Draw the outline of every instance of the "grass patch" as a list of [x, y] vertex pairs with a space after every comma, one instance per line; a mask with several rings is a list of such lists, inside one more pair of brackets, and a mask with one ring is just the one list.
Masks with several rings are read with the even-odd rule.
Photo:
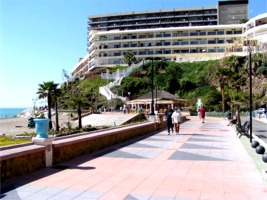
[[0, 146], [6, 146], [20, 144], [31, 142], [31, 138], [14, 138], [11, 136], [1, 136], [0, 139]]
[[[250, 144], [249, 138], [248, 138], [244, 136], [245, 137], [241, 137], [240, 140], [246, 150], [248, 154], [251, 158], [254, 164], [257, 168], [259, 170], [260, 174], [264, 180], [265, 177], [263, 176], [263, 172], [266, 171], [266, 163], [264, 163], [262, 159], [262, 155], [261, 154], [257, 154], [255, 148], [252, 148], [251, 146], [251, 142]], [[267, 181], [266, 179], [265, 181]]]

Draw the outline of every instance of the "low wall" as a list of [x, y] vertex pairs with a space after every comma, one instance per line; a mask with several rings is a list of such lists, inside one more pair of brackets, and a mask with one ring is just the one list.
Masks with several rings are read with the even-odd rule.
[[1, 166], [0, 164], [1, 178], [1, 182], [3, 182], [8, 179], [13, 178], [11, 177], [21, 176], [23, 175], [45, 167], [45, 153], [46, 147], [41, 146], [32, 144], [31, 145], [27, 145], [11, 149], [1, 150], [0, 154]]
[[[52, 164], [54, 165], [61, 162], [70, 160], [70, 159], [105, 148], [131, 139], [140, 136], [153, 132], [166, 126], [166, 122], [162, 121], [157, 123], [151, 122], [142, 123], [136, 124], [115, 128], [92, 132], [87, 133], [75, 136], [56, 138], [52, 143]], [[6, 148], [0, 148], [1, 174], [1, 182], [3, 182], [10, 178], [23, 175], [46, 167], [47, 158], [46, 156], [48, 148], [47, 146], [36, 145], [31, 143], [22, 145]]]
[[87, 135], [78, 136], [71, 138], [69, 138], [53, 141], [53, 164], [55, 164], [66, 161], [79, 156], [94, 152], [102, 149], [131, 139], [136, 137], [150, 133], [156, 130], [155, 123], [150, 122], [148, 123], [139, 124], [108, 130], [104, 130], [100, 132], [87, 134]]
[[[70, 160], [76, 157], [97, 151], [116, 144], [147, 134], [166, 127], [166, 122], [163, 115], [156, 120], [157, 121], [134, 124], [120, 127], [89, 132], [77, 135], [74, 135], [57, 138], [52, 142], [52, 165], [58, 164], [58, 163]], [[15, 145], [11, 147], [6, 147], [0, 148], [0, 159], [1, 163], [0, 167], [1, 173], [1, 183], [11, 178], [29, 173], [38, 170], [47, 166], [47, 152], [51, 150], [51, 142], [49, 146], [38, 145], [31, 143], [21, 145]], [[187, 118], [184, 116], [182, 122]]]

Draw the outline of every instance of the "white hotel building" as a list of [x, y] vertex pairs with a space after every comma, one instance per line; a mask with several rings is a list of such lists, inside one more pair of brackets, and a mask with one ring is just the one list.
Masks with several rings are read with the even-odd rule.
[[248, 18], [248, 0], [237, 0], [235, 1], [219, 1], [217, 5], [212, 7], [203, 7], [184, 9], [179, 9], [159, 10], [124, 13], [100, 15], [88, 17], [88, 53], [85, 57], [80, 59], [78, 63], [72, 71], [72, 76], [82, 76], [94, 68], [107, 66], [124, 65], [123, 58], [124, 53], [129, 51], [133, 52], [137, 60], [140, 61], [147, 57], [160, 57], [177, 62], [190, 61], [188, 62], [216, 59], [232, 54], [243, 55], [246, 53], [246, 48], [239, 47], [235, 48], [230, 48], [236, 40], [245, 37], [251, 39], [258, 39], [259, 41], [266, 42], [267, 34], [267, 13], [257, 16], [242, 24], [239, 22]]

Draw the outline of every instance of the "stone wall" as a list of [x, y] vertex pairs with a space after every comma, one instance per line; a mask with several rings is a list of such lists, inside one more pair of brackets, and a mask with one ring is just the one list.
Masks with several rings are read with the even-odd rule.
[[71, 140], [67, 139], [59, 140], [53, 142], [53, 164], [55, 164], [66, 161], [79, 156], [94, 152], [119, 143], [124, 142], [133, 138], [150, 133], [151, 132], [155, 131], [155, 123], [146, 123], [142, 124], [138, 124], [109, 130], [104, 130], [100, 132], [76, 137]]
[[30, 145], [28, 146], [20, 147], [16, 149], [11, 149], [11, 152], [5, 152], [1, 150], [1, 158], [0, 156], [1, 162], [1, 182], [3, 182], [8, 179], [18, 176], [22, 176], [23, 175], [45, 167], [45, 147], [43, 147], [35, 145]]

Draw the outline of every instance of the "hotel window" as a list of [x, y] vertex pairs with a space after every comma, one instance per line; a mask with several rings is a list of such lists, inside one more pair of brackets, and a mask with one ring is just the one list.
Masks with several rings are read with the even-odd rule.
[[198, 43], [198, 41], [196, 40], [190, 41], [190, 44], [193, 45], [197, 45]]
[[114, 36], [114, 40], [120, 40], [122, 38], [119, 36]]
[[190, 43], [187, 41], [181, 41], [181, 45], [188, 45]]
[[137, 47], [137, 44], [131, 44], [131, 47]]
[[206, 32], [200, 32], [199, 35], [202, 36], [206, 35]]
[[208, 49], [209, 54], [210, 53], [212, 53], [216, 52], [216, 49]]
[[115, 47], [113, 48], [120, 48], [122, 46], [118, 44], [113, 46]]
[[216, 32], [212, 31], [207, 33], [209, 34], [207, 35], [216, 35]]
[[231, 31], [226, 31], [226, 34], [229, 35], [233, 34], [233, 32]]
[[224, 35], [224, 31], [219, 31], [218, 30], [217, 35]]
[[207, 41], [205, 40], [201, 40], [200, 39], [199, 44], [207, 44]]
[[171, 50], [166, 50], [162, 52], [164, 53], [162, 54], [171, 54]]
[[191, 31], [190, 36], [198, 36], [198, 32], [192, 32]]
[[216, 41], [214, 40], [210, 40], [209, 39], [208, 44], [216, 44]]
[[222, 39], [216, 41], [218, 42], [216, 43], [220, 44], [224, 44], [224, 40]]
[[242, 34], [242, 31], [240, 30], [236, 30], [235, 29], [234, 34]]
[[114, 56], [121, 56], [121, 53], [120, 52], [116, 52], [115, 54], [114, 52]]
[[173, 33], [173, 37], [178, 37], [182, 34], [179, 33]]
[[163, 33], [163, 37], [171, 37], [171, 34], [169, 33], [165, 33], [164, 35]]
[[180, 42], [178, 41], [174, 42], [173, 41], [173, 45], [180, 45]]
[[189, 50], [187, 49], [183, 49], [185, 50], [182, 50], [179, 52], [184, 53], [189, 53]]
[[233, 43], [233, 39], [227, 39], [226, 42], [229, 43]]
[[139, 35], [139, 37], [140, 39], [145, 38], [146, 38], [146, 35]]
[[146, 55], [146, 51], [141, 51], [140, 50], [139, 55]]
[[169, 42], [165, 42], [164, 45], [166, 46], [170, 46], [172, 44]]
[[181, 33], [181, 36], [189, 36], [189, 33]]

